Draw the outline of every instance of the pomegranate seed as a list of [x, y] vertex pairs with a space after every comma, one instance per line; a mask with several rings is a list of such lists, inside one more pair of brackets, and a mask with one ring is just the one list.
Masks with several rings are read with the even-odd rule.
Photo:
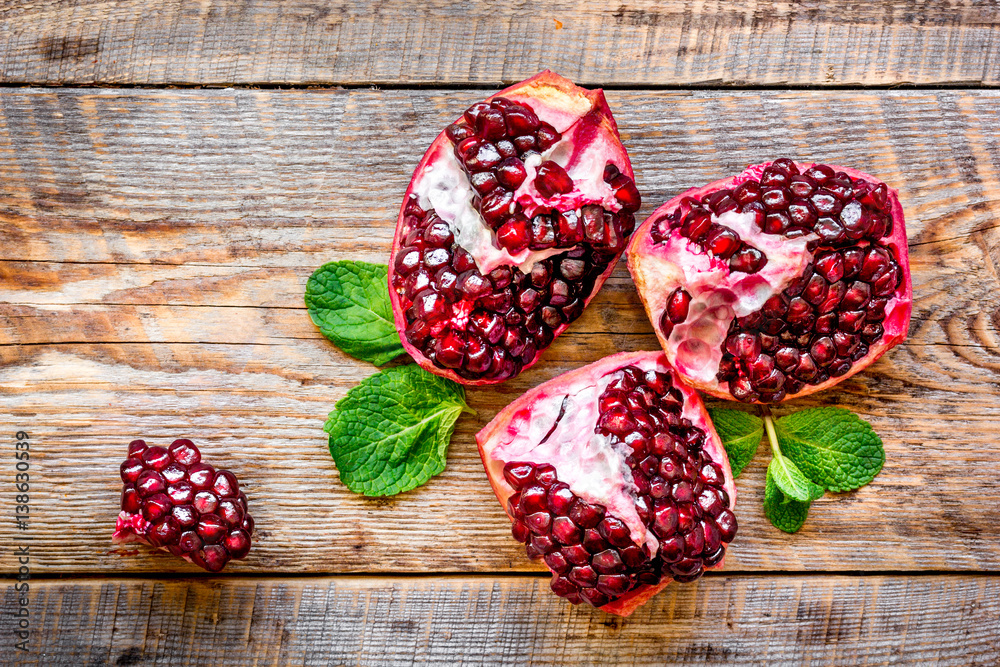
[[[480, 209], [483, 218], [491, 227], [495, 229], [514, 212], [515, 204], [513, 192], [502, 188], [498, 188], [482, 198]], [[527, 219], [517, 213], [514, 217], [518, 218], [527, 224]], [[425, 257], [425, 264], [429, 264]]]
[[206, 514], [201, 516], [196, 529], [198, 534], [206, 544], [215, 544], [222, 540], [228, 529], [226, 524], [219, 516], [212, 514]]
[[138, 493], [133, 485], [127, 484], [123, 490], [121, 502], [121, 506], [124, 511], [130, 514], [135, 514], [141, 511], [142, 505], [142, 500]]
[[776, 187], [764, 190], [761, 195], [761, 201], [766, 209], [770, 211], [782, 210], [787, 208], [791, 202], [792, 196], [789, 190], [783, 187]]
[[520, 489], [533, 479], [534, 471], [534, 467], [529, 463], [512, 463], [505, 464], [504, 470], [504, 476], [507, 482], [515, 489]]
[[754, 334], [748, 333], [739, 333], [726, 340], [726, 349], [729, 354], [741, 359], [752, 359], [759, 355], [761, 350], [759, 337]]
[[536, 132], [536, 145], [539, 151], [546, 151], [562, 138], [560, 133], [547, 123], [541, 122]]
[[713, 253], [713, 255], [724, 260], [729, 259], [741, 245], [741, 241], [739, 235], [734, 231], [721, 226], [716, 226], [708, 232], [705, 241], [705, 248]]
[[641, 206], [641, 196], [633, 181], [626, 179], [624, 183], [616, 189], [615, 194], [616, 198], [621, 204], [624, 211], [633, 213], [639, 210]]
[[181, 479], [177, 483], [170, 485], [167, 489], [167, 493], [172, 503], [179, 505], [183, 505], [191, 502], [195, 495], [193, 485], [188, 481]]
[[161, 493], [157, 493], [148, 497], [143, 501], [142, 508], [142, 512], [145, 519], [151, 522], [155, 522], [169, 514], [173, 506], [171, 500], [166, 494]]
[[821, 164], [817, 164], [806, 170], [805, 175], [810, 177], [817, 184], [822, 185], [836, 174], [830, 166]]
[[196, 494], [193, 500], [193, 507], [201, 514], [207, 514], [215, 512], [218, 506], [219, 499], [215, 494], [210, 491], [203, 491]]
[[134, 440], [129, 444], [128, 451], [128, 458], [137, 458], [146, 450], [147, 446], [144, 440]]
[[755, 248], [745, 245], [729, 259], [729, 265], [730, 271], [751, 274], [758, 272], [766, 264], [767, 258], [762, 252]]
[[599, 428], [618, 436], [623, 437], [637, 428], [637, 424], [628, 410], [622, 407], [612, 409], [600, 416]]
[[825, 215], [835, 216], [839, 214], [842, 208], [842, 204], [835, 194], [824, 188], [819, 190], [811, 196], [809, 200], [817, 214], [821, 216], [827, 216]]
[[179, 525], [185, 528], [191, 527], [195, 525], [200, 515], [193, 505], [175, 505], [172, 510], [172, 515]]
[[555, 513], [561, 515], [568, 515], [570, 509], [575, 501], [575, 496], [566, 484], [557, 484], [552, 486], [548, 494], [547, 503], [550, 510]]
[[537, 535], [546, 535], [549, 533], [551, 524], [551, 517], [549, 513], [545, 511], [541, 511], [525, 516], [525, 523], [531, 532]]
[[684, 541], [682, 536], [677, 535], [665, 540], [660, 543], [660, 555], [662, 560], [666, 563], [674, 563], [680, 560], [684, 554]]
[[145, 468], [144, 464], [141, 459], [134, 458], [130, 458], [121, 464], [121, 480], [127, 484], [134, 483]]
[[[703, 528], [696, 527], [684, 536], [685, 550], [685, 555], [691, 558], [696, 558], [701, 555], [705, 545]], [[701, 565], [699, 560], [699, 566]]]
[[546, 507], [547, 501], [547, 491], [544, 487], [535, 485], [527, 488], [522, 491], [519, 506], [520, 512], [525, 515], [543, 511]]
[[788, 231], [789, 227], [793, 224], [789, 215], [783, 211], [775, 211], [766, 214], [762, 230], [769, 234], [782, 234]]
[[571, 508], [569, 512], [569, 517], [579, 526], [583, 528], [595, 528], [604, 516], [604, 509], [600, 507], [592, 505], [581, 500], [577, 500]]
[[156, 470], [146, 469], [139, 475], [136, 481], [135, 486], [140, 497], [146, 498], [155, 494], [163, 492], [166, 488], [166, 484], [164, 478]]
[[231, 472], [223, 470], [217, 473], [212, 488], [215, 493], [220, 497], [235, 497], [239, 492], [239, 486], [236, 477]]
[[810, 348], [810, 354], [813, 360], [820, 366], [824, 366], [828, 364], [835, 358], [836, 352], [832, 339], [824, 336], [816, 340]]
[[762, 186], [781, 186], [786, 185], [790, 182], [791, 174], [787, 169], [780, 165], [773, 164], [763, 170], [760, 181]]
[[144, 467], [157, 471], [161, 470], [171, 463], [171, 458], [167, 449], [157, 446], [148, 448], [140, 454]]
[[654, 522], [652, 527], [658, 536], [663, 538], [667, 538], [673, 535], [676, 531], [678, 527], [678, 512], [676, 507], [672, 504], [668, 504], [654, 510]]
[[[136, 539], [186, 558], [206, 569], [218, 571], [232, 558], [242, 558], [249, 552], [254, 519], [247, 513], [246, 495], [240, 491], [236, 477], [229, 471], [217, 471], [210, 465], [202, 463], [200, 451], [189, 439], [175, 440], [170, 448], [129, 446], [131, 455], [123, 467], [123, 474], [134, 475], [136, 465], [141, 470], [135, 478], [135, 484], [126, 483], [123, 489], [120, 514], [114, 537], [114, 541], [131, 541]], [[147, 523], [136, 523], [135, 516], [141, 516]], [[226, 496], [220, 503], [217, 493]]]
[[788, 185], [789, 189], [794, 196], [801, 199], [806, 199], [814, 193], [816, 188], [816, 183], [809, 175], [797, 175], [792, 177]]
[[220, 545], [206, 545], [192, 556], [192, 560], [209, 571], [216, 572], [221, 571], [230, 559], [229, 555], [224, 546]]
[[155, 547], [164, 547], [176, 543], [180, 535], [180, 525], [170, 516], [164, 516], [162, 520], [152, 526], [149, 530], [147, 537], [150, 544]]
[[693, 210], [685, 217], [685, 221], [682, 227], [682, 234], [690, 239], [695, 240], [702, 238], [708, 231], [711, 225], [711, 218], [709, 214], [703, 210]]
[[450, 331], [442, 338], [435, 340], [434, 345], [435, 359], [441, 365], [447, 368], [459, 368], [463, 363], [465, 359], [466, 342], [465, 338], [456, 332]]
[[569, 580], [580, 586], [594, 586], [597, 582], [597, 573], [590, 565], [586, 566], [574, 567], [570, 572], [568, 576]]
[[605, 517], [598, 526], [598, 530], [601, 536], [611, 544], [618, 547], [626, 547], [632, 544], [629, 531], [622, 521], [614, 517]]
[[592, 557], [591, 562], [593, 569], [601, 574], [608, 575], [618, 574], [625, 571], [626, 567], [617, 550], [609, 549], [597, 553]]
[[759, 201], [761, 196], [761, 188], [759, 183], [755, 181], [747, 181], [737, 187], [733, 194], [733, 198], [742, 205], [752, 202]]
[[497, 230], [497, 241], [511, 253], [516, 253], [527, 247], [530, 241], [531, 230], [529, 221], [522, 217], [511, 217]]
[[235, 499], [227, 498], [219, 502], [216, 512], [230, 527], [238, 527], [242, 525], [244, 515], [244, 511]]
[[677, 288], [668, 299], [666, 308], [670, 321], [676, 324], [682, 322], [687, 318], [689, 306], [691, 299], [690, 295], [683, 289]]

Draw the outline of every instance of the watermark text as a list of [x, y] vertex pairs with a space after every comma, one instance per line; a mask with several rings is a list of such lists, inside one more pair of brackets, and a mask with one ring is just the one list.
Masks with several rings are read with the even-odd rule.
[[16, 649], [27, 651], [30, 637], [29, 583], [30, 577], [30, 539], [29, 529], [30, 513], [30, 445], [28, 433], [19, 430], [15, 435], [14, 448], [14, 519], [17, 530], [17, 535], [14, 541], [15, 556], [19, 566], [14, 587], [17, 597], [12, 613], [16, 620], [14, 627], [14, 645]]

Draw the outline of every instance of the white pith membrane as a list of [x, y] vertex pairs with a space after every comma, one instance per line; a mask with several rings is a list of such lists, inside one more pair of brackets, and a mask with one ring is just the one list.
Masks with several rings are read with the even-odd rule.
[[[716, 258], [692, 241], [678, 234], [671, 234], [636, 266], [648, 285], [661, 285], [663, 294], [669, 295], [678, 287], [685, 289], [691, 297], [687, 320], [676, 325], [667, 341], [665, 351], [672, 364], [685, 375], [706, 383], [715, 382], [723, 353], [723, 343], [734, 318], [743, 317], [760, 309], [772, 295], [783, 292], [812, 262], [812, 254], [808, 249], [808, 243], [818, 238], [813, 232], [791, 240], [781, 235], [764, 233], [754, 222], [754, 214], [729, 211], [719, 215], [712, 214], [711, 221], [735, 231], [743, 241], [764, 253], [767, 258], [765, 266], [756, 273], [730, 272], [727, 262]], [[652, 304], [652, 321], [658, 324], [667, 304], [664, 299], [662, 303]]]
[[[588, 130], [580, 122], [593, 107], [589, 105], [579, 115], [571, 116], [540, 104], [533, 98], [514, 94], [504, 97], [532, 108], [541, 121], [550, 123], [563, 137], [542, 154], [529, 155], [524, 161], [527, 177], [514, 193], [515, 201], [521, 205], [524, 215], [530, 219], [539, 212], [576, 210], [578, 214], [583, 206], [597, 205], [616, 214], [622, 207], [610, 185], [603, 180], [604, 169], [609, 161], [623, 173], [629, 174], [621, 154], [620, 143], [602, 127], [600, 132], [587, 137], [580, 136]], [[515, 266], [526, 275], [535, 263], [570, 250], [573, 246], [534, 250], [526, 248], [512, 255], [497, 243], [495, 234], [472, 204], [475, 192], [465, 171], [455, 156], [451, 142], [445, 137], [423, 169], [414, 177], [413, 191], [422, 210], [433, 211], [448, 224], [458, 244], [471, 254], [483, 276], [501, 265]], [[573, 191], [550, 198], [543, 197], [533, 185], [539, 166], [550, 159], [565, 169], [573, 181]]]
[[[116, 544], [141, 543], [152, 546], [146, 537], [153, 524], [145, 519], [141, 514], [131, 514], [122, 510], [116, 520], [116, 526], [112, 538], [112, 543]], [[195, 564], [189, 554], [178, 554], [181, 558], [190, 563]], [[155, 548], [166, 553], [171, 553], [165, 545]]]
[[[568, 484], [573, 493], [589, 503], [606, 507], [607, 513], [621, 519], [629, 529], [632, 541], [638, 545], [646, 545], [651, 557], [657, 554], [660, 542], [641, 520], [635, 508], [635, 501], [639, 490], [633, 481], [632, 472], [625, 460], [633, 451], [623, 442], [612, 444], [611, 439], [597, 431], [599, 413], [598, 400], [610, 383], [623, 375], [621, 370], [610, 369], [607, 373], [586, 385], [573, 384], [573, 392], [557, 391], [534, 398], [529, 406], [516, 412], [507, 424], [483, 445], [484, 452], [492, 459], [500, 462], [498, 469], [511, 462], [555, 464], [559, 481]], [[650, 354], [644, 358], [634, 359], [627, 363], [644, 371], [654, 370], [674, 376], [669, 367], [656, 361], [663, 358], [658, 354]], [[698, 407], [686, 399], [680, 416], [690, 420], [695, 427], [702, 428], [703, 417]], [[704, 450], [711, 460], [718, 463], [723, 453], [707, 431]], [[727, 474], [725, 487], [730, 496], [730, 508], [735, 500], [735, 490]]]
[[116, 527], [111, 540], [116, 543], [124, 543], [141, 541], [145, 541], [142, 536], [147, 534], [152, 524], [139, 514], [131, 514], [122, 509], [116, 521]]

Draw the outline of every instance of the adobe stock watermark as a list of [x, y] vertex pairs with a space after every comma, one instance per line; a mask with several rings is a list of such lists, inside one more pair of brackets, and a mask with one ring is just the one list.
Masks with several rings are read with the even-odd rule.
[[30, 637], [30, 613], [29, 608], [30, 552], [29, 545], [31, 538], [29, 532], [30, 506], [30, 446], [28, 433], [19, 430], [15, 435], [14, 448], [14, 516], [17, 532], [13, 546], [19, 567], [14, 587], [17, 597], [12, 613], [16, 621], [13, 625], [14, 643], [15, 649], [27, 651]]

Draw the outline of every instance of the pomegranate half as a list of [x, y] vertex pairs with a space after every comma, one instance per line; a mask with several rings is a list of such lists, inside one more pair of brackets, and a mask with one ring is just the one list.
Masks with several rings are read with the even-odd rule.
[[641, 196], [634, 185], [632, 167], [601, 89], [588, 91], [547, 70], [472, 106], [437, 137], [418, 164], [401, 206], [389, 266], [388, 280], [395, 322], [406, 351], [426, 370], [466, 384], [485, 384], [505, 381], [534, 364], [543, 350], [579, 315], [613, 269], [634, 227]]
[[707, 569], [721, 567], [726, 548], [738, 530], [733, 510], [736, 494], [728, 459], [697, 392], [676, 380], [662, 352], [620, 353], [555, 378], [527, 392], [504, 409], [476, 437], [483, 462], [496, 495], [512, 521], [512, 532], [531, 558], [542, 558], [553, 574], [551, 590], [575, 604], [584, 601], [613, 614], [628, 615], [673, 580], [694, 581]]
[[685, 382], [713, 396], [753, 403], [772, 403], [817, 392], [859, 372], [907, 336], [912, 299], [904, 216], [896, 191], [874, 177], [850, 168], [780, 160], [751, 166], [738, 175], [680, 194], [657, 209], [637, 230], [628, 250], [628, 266], [667, 359]]

